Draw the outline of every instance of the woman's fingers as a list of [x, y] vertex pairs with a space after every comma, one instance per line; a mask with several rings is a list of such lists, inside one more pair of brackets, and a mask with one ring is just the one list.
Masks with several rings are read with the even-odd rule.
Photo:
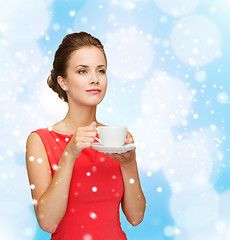
[[90, 132], [96, 132], [96, 128], [95, 123], [94, 125], [90, 125], [85, 127], [81, 127], [77, 129], [78, 134], [79, 133]]
[[122, 159], [123, 157], [115, 153], [111, 153], [113, 154], [107, 154], [108, 156], [117, 161], [123, 160]]
[[96, 135], [96, 122], [94, 121], [89, 125], [85, 127], [81, 127], [77, 129], [74, 135], [69, 143], [68, 142], [67, 148], [67, 152], [71, 152], [74, 157], [78, 157], [83, 149], [86, 148], [90, 148], [95, 139]]
[[134, 143], [134, 142], [133, 138], [127, 138], [125, 141], [126, 144], [133, 143]]
[[82, 132], [77, 134], [78, 139], [79, 138], [86, 137], [90, 137], [95, 138], [96, 136], [96, 132], [94, 131], [90, 131], [92, 132]]
[[86, 142], [93, 143], [94, 142], [94, 138], [92, 137], [81, 137], [83, 138], [78, 138], [77, 142]]

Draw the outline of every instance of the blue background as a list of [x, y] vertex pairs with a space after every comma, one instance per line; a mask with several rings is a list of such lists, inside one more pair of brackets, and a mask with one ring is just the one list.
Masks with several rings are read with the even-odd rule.
[[98, 108], [97, 120], [108, 125], [127, 125], [137, 144], [137, 155], [140, 177], [147, 204], [144, 221], [138, 227], [132, 227], [121, 212], [121, 224], [129, 240], [144, 239], [171, 240], [230, 239], [229, 199], [230, 201], [229, 126], [229, 78], [230, 74], [229, 61], [230, 50], [229, 45], [229, 16], [230, 4], [223, 0], [172, 1], [168, 0], [130, 0], [60, 1], [24, 0], [19, 3], [12, 0], [3, 3], [0, 12], [0, 50], [1, 54], [0, 67], [0, 86], [1, 122], [2, 130], [0, 144], [0, 225], [1, 239], [49, 239], [50, 235], [39, 228], [34, 215], [24, 161], [26, 139], [31, 131], [41, 127], [47, 127], [60, 120], [66, 114], [67, 106], [46, 86], [46, 80], [52, 67], [54, 53], [65, 35], [73, 32], [86, 31], [99, 38], [105, 46], [108, 59], [108, 90], [105, 98]]

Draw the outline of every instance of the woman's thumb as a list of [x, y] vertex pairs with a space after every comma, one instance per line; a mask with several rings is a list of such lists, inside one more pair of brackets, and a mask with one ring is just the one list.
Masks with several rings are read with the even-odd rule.
[[96, 121], [94, 121], [89, 125], [94, 126], [96, 127], [97, 123], [96, 125]]

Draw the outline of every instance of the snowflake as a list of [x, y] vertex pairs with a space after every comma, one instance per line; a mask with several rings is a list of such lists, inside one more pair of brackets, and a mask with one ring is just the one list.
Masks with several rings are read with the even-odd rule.
[[89, 214], [92, 219], [96, 219], [97, 217], [97, 216], [94, 212], [90, 212], [90, 214]]
[[132, 184], [136, 181], [132, 178], [129, 180], [130, 184]]
[[83, 240], [92, 240], [93, 239], [91, 235], [90, 234], [86, 234], [83, 236]]
[[158, 187], [157, 190], [157, 192], [162, 192], [162, 188], [160, 187]]

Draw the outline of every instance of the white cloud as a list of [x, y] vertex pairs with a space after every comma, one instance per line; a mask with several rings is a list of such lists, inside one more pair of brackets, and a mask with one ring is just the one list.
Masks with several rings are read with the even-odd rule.
[[199, 71], [195, 73], [195, 77], [196, 81], [201, 82], [205, 81], [207, 77], [206, 74], [206, 72], [204, 71]]
[[[206, 239], [210, 232], [210, 226], [214, 226], [219, 213], [219, 196], [210, 182], [210, 177], [213, 177], [213, 167], [219, 153], [215, 143], [214, 139], [219, 133], [208, 128], [201, 131], [185, 132], [181, 129], [180, 137], [174, 133], [172, 127], [177, 124], [185, 122], [191, 107], [192, 102], [192, 98], [185, 84], [179, 79], [167, 76], [159, 72], [156, 76], [151, 79], [142, 93], [142, 110], [145, 117], [136, 121], [130, 129], [135, 137], [137, 157], [139, 167], [145, 171], [157, 171], [161, 169], [168, 182], [172, 192], [170, 200], [170, 211], [175, 223], [176, 232], [169, 233], [177, 240], [191, 239], [192, 240], [200, 240], [202, 235]], [[217, 231], [212, 231], [212, 236], [218, 236]], [[194, 235], [194, 230], [200, 233]], [[175, 118], [169, 118], [172, 114]], [[225, 198], [223, 201], [227, 202]]]
[[128, 11], [135, 9], [137, 4], [140, 3], [144, 3], [148, 0], [111, 0], [111, 4], [114, 6], [118, 6], [125, 10], [129, 10]]
[[147, 37], [143, 33], [139, 31], [134, 27], [127, 29], [122, 29], [114, 33], [107, 34], [105, 46], [106, 51], [108, 58], [108, 70], [114, 75], [118, 78], [123, 81], [129, 80], [138, 79], [144, 76], [144, 74], [148, 71], [152, 64], [153, 60], [153, 50], [148, 41]]
[[1, 103], [2, 106], [0, 110], [0, 114], [4, 117], [1, 122], [4, 127], [1, 131], [3, 138], [0, 139], [1, 148], [6, 149], [10, 147], [13, 152], [15, 151], [17, 152], [24, 151], [25, 147], [26, 140], [31, 130], [38, 127], [43, 125], [46, 121], [37, 107], [32, 105], [36, 103], [32, 100], [31, 103], [25, 103], [17, 101], [12, 101], [9, 96], [9, 100]]
[[140, 167], [144, 170], [148, 170], [157, 171], [162, 167], [162, 165], [167, 158], [171, 156], [172, 151], [173, 137], [172, 133], [169, 128], [166, 128], [160, 124], [155, 122], [154, 118], [149, 117], [137, 122], [130, 127], [131, 132], [135, 138], [134, 140], [137, 145], [137, 156]]
[[187, 231], [190, 230], [200, 229], [206, 226], [208, 226], [214, 221], [218, 214], [218, 205], [219, 207], [218, 194], [213, 190], [208, 188], [202, 191], [192, 190], [190, 187], [190, 192], [183, 192], [177, 193], [172, 195], [170, 199], [170, 210], [171, 214], [177, 225], [181, 228], [185, 228]]
[[142, 110], [145, 115], [149, 115], [154, 116], [154, 120], [163, 125], [172, 126], [177, 124], [181, 122], [186, 119], [190, 109], [191, 103], [193, 99], [187, 88], [184, 83], [180, 80], [161, 73], [157, 73], [156, 77], [153, 77], [150, 82], [143, 91], [142, 102]]
[[20, 39], [26, 41], [30, 41], [33, 39], [35, 40], [40, 38], [43, 31], [45, 31], [49, 24], [50, 19], [50, 15], [47, 9], [47, 5], [43, 4], [38, 0], [31, 1], [27, 0], [22, 0], [20, 1], [15, 0], [11, 1], [5, 1], [1, 4], [0, 15], [0, 31], [7, 38], [16, 40]]
[[[3, 222], [3, 226], [1, 223], [0, 225], [1, 235], [1, 239], [14, 240], [16, 239], [21, 240], [27, 240], [31, 239], [35, 236], [37, 223], [36, 222], [32, 212], [27, 206], [25, 207], [22, 202], [21, 204], [20, 202], [13, 199], [9, 200], [9, 198], [6, 202], [2, 201], [0, 201], [0, 206], [1, 216], [4, 216], [4, 219], [0, 219], [0, 223]], [[1, 230], [2, 226], [5, 228]]]
[[41, 50], [38, 45], [34, 42], [27, 44], [19, 42], [18, 41], [16, 45], [12, 40], [8, 42], [7, 46], [0, 46], [0, 50], [4, 58], [0, 58], [0, 68], [1, 72], [0, 83], [0, 90], [2, 93], [0, 99], [5, 100], [9, 98], [10, 93], [11, 91], [16, 99], [17, 94], [24, 91], [28, 86], [29, 82], [35, 82], [37, 78], [41, 75], [41, 67], [43, 64], [43, 59]]
[[[162, 168], [166, 178], [173, 186], [174, 191], [176, 192], [195, 187], [200, 188], [206, 187], [209, 181], [209, 178], [212, 173], [212, 167], [218, 153], [213, 139], [215, 134], [209, 129], [205, 129], [201, 132], [185, 133], [182, 132], [178, 138], [173, 132], [171, 128], [177, 124], [181, 123], [186, 120], [188, 114], [192, 103], [192, 97], [184, 83], [176, 78], [164, 76], [160, 73], [153, 78], [142, 92], [142, 111], [146, 117], [137, 121], [131, 127], [137, 146], [137, 154], [140, 167], [144, 170], [148, 170], [157, 171]], [[216, 131], [215, 136], [219, 133]], [[146, 105], [149, 108], [146, 110]], [[173, 118], [169, 117], [173, 115]]]
[[67, 103], [63, 102], [54, 91], [51, 88], [50, 89], [46, 83], [45, 84], [41, 84], [40, 89], [39, 87], [38, 100], [36, 100], [40, 103], [40, 107], [43, 111], [42, 116], [43, 114], [43, 117], [51, 120], [52, 121], [58, 121], [58, 119], [63, 118], [65, 118], [64, 117], [68, 110], [68, 106]]
[[21, 156], [25, 149], [26, 140], [31, 130], [37, 129], [40, 126], [45, 126], [45, 122], [47, 122], [40, 112], [35, 100], [36, 95], [35, 92], [36, 81], [45, 74], [41, 70], [44, 66], [42, 52], [37, 43], [38, 40], [49, 25], [50, 21], [50, 15], [47, 8], [50, 1], [37, 0], [33, 1], [25, 0], [19, 1], [13, 0], [2, 2], [0, 10], [0, 32], [3, 37], [0, 43], [0, 49], [1, 53], [0, 66], [1, 73], [0, 82], [0, 89], [1, 93], [0, 100], [1, 105], [0, 114], [2, 117], [1, 126], [0, 153], [0, 190], [1, 194], [0, 201], [0, 225], [1, 239], [17, 240], [30, 240], [34, 238], [37, 225], [32, 208], [32, 202], [25, 164], [25, 159], [16, 159], [18, 153]]
[[181, 189], [184, 191], [188, 190], [189, 192], [191, 188], [201, 189], [209, 184], [209, 179], [212, 172], [213, 164], [216, 160], [217, 150], [215, 144], [213, 140], [213, 134], [209, 130], [205, 130], [205, 131], [201, 133], [197, 133], [196, 136], [191, 136], [181, 141], [179, 141], [171, 145], [172, 150], [171, 153], [170, 158], [165, 159], [164, 163], [163, 168], [164, 173], [169, 182], [177, 182], [181, 183]]
[[172, 47], [177, 57], [183, 62], [191, 66], [201, 66], [205, 65], [209, 63], [221, 55], [221, 35], [218, 28], [214, 22], [208, 18], [204, 16], [196, 15], [192, 15], [182, 19], [177, 22], [172, 31], [171, 36], [172, 43]]
[[[35, 234], [37, 224], [32, 211], [32, 204], [29, 186], [26, 170], [23, 164], [19, 165], [15, 162], [15, 157], [13, 152], [9, 150], [5, 152], [1, 145], [0, 177], [0, 190], [1, 194], [0, 203], [0, 210], [1, 214], [0, 219], [0, 223], [1, 239], [7, 239], [11, 240], [18, 239], [32, 239]], [[25, 159], [20, 160], [25, 163]], [[13, 225], [14, 231], [11, 230]]]
[[220, 201], [219, 208], [219, 212], [221, 219], [225, 221], [229, 224], [230, 224], [230, 213], [229, 215], [230, 209], [230, 190], [229, 190], [221, 194], [220, 195]]
[[187, 15], [191, 13], [199, 4], [200, 0], [192, 0], [194, 1], [186, 0], [154, 0], [154, 1], [159, 8], [166, 13], [175, 17], [177, 17]]

